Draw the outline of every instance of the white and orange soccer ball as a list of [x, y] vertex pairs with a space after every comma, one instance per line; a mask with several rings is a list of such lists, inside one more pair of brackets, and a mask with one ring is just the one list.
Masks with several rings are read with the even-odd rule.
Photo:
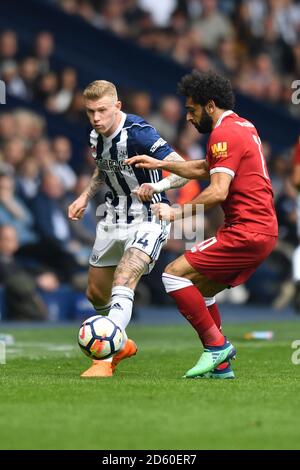
[[89, 318], [83, 322], [79, 330], [78, 337], [78, 343], [83, 353], [93, 359], [105, 359], [110, 357], [114, 354], [119, 351], [123, 341], [123, 335], [121, 329], [110, 319], [104, 316], [97, 315]]

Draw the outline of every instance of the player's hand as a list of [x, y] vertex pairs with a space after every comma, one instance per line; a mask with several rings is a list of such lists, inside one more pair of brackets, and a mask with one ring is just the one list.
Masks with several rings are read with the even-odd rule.
[[174, 209], [167, 204], [163, 203], [158, 203], [150, 206], [152, 211], [156, 217], [157, 216], [160, 220], [164, 220], [172, 222], [173, 221], [179, 218], [181, 218], [181, 208]]
[[72, 220], [78, 220], [82, 218], [86, 209], [88, 203], [88, 199], [86, 195], [80, 195], [68, 208], [68, 217]]
[[147, 202], [152, 200], [153, 196], [156, 192], [152, 185], [149, 183], [144, 183], [140, 186], [135, 188], [132, 192], [137, 197], [140, 202]]
[[146, 155], [138, 155], [125, 160], [124, 159], [124, 163], [130, 165], [134, 165], [138, 168], [143, 168], [149, 170], [153, 170], [161, 168], [162, 164], [163, 163], [159, 160], [155, 158], [150, 157]]

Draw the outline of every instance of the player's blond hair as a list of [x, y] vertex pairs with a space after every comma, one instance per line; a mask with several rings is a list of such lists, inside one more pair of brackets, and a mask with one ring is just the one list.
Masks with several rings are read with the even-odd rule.
[[88, 85], [83, 92], [83, 96], [85, 99], [92, 100], [96, 100], [101, 98], [104, 96], [111, 96], [115, 102], [116, 101], [118, 100], [118, 97], [116, 88], [114, 84], [105, 80], [95, 80]]

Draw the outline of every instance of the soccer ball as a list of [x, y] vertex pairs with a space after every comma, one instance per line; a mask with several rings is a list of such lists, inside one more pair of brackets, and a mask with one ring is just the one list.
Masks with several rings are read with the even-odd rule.
[[110, 357], [120, 349], [123, 339], [123, 335], [121, 330], [113, 321], [106, 317], [98, 315], [89, 318], [83, 322], [79, 330], [78, 337], [78, 343], [84, 354], [94, 359], [105, 359]]

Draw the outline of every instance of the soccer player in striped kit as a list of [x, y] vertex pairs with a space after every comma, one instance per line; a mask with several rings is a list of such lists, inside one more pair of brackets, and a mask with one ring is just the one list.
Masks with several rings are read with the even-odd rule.
[[78, 220], [83, 216], [89, 200], [97, 193], [102, 183], [106, 183], [110, 189], [106, 202], [104, 218], [98, 223], [95, 243], [90, 258], [90, 266], [88, 279], [87, 296], [99, 314], [106, 315], [120, 327], [124, 335], [124, 342], [119, 352], [114, 355], [112, 359], [102, 360], [94, 360], [92, 365], [81, 377], [108, 377], [112, 376], [116, 366], [121, 360], [136, 354], [137, 348], [133, 340], [128, 339], [125, 330], [131, 318], [134, 295], [134, 291], [141, 276], [150, 272], [159, 256], [162, 247], [166, 242], [169, 234], [170, 224], [159, 220], [151, 211], [151, 203], [168, 203], [164, 190], [183, 186], [189, 180], [173, 174], [163, 179], [160, 170], [144, 170], [125, 165], [124, 160], [133, 156], [146, 153], [159, 160], [184, 161], [157, 132], [154, 128], [141, 117], [124, 113], [121, 109], [121, 103], [118, 98], [116, 87], [111, 83], [104, 80], [96, 80], [87, 86], [83, 94], [87, 115], [93, 128], [90, 134], [90, 144], [96, 165], [96, 169], [88, 187], [69, 207], [69, 217], [73, 220]]

